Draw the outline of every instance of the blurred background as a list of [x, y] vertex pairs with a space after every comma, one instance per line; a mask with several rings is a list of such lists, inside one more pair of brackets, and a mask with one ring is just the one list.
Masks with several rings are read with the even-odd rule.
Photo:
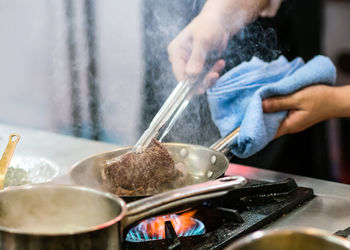
[[[205, 1], [187, 0], [178, 1], [162, 0], [135, 0], [131, 1], [115, 0], [14, 0], [10, 1], [0, 0], [0, 78], [0, 122], [10, 124], [123, 145], [133, 145], [176, 84], [167, 57], [166, 47], [179, 31], [199, 13]], [[290, 59], [300, 56], [306, 61], [318, 54], [328, 55], [337, 66], [339, 85], [350, 83], [350, 1], [332, 0], [285, 0], [274, 19], [259, 19], [234, 37], [224, 55], [227, 62], [226, 71], [254, 55], [270, 61], [282, 54]], [[318, 125], [297, 135], [287, 136], [273, 142], [265, 149], [249, 159], [232, 159], [237, 163], [320, 178], [350, 183], [350, 119], [336, 119]], [[194, 98], [182, 118], [166, 139], [208, 146], [218, 138], [218, 131], [211, 121], [205, 95]]]
[[141, 30], [142, 22], [140, 1], [116, 1], [50, 0], [10, 1], [0, 1], [0, 29], [2, 36], [0, 43], [0, 69], [2, 91], [0, 95], [1, 103], [0, 118], [2, 122], [94, 139], [106, 140], [120, 144], [135, 142], [140, 109], [140, 95], [143, 73], [142, 34]]

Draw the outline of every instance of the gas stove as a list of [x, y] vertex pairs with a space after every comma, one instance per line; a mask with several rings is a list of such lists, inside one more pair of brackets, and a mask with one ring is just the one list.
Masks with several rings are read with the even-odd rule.
[[[133, 249], [138, 248], [145, 249], [153, 247], [155, 249], [187, 248], [216, 249], [222, 248], [236, 239], [252, 231], [260, 229], [279, 229], [295, 227], [311, 227], [321, 229], [333, 233], [349, 228], [350, 224], [350, 185], [268, 170], [234, 164], [230, 165], [225, 175], [234, 175], [243, 176], [249, 179], [249, 185], [261, 184], [269, 190], [263, 192], [264, 187], [254, 188], [249, 191], [236, 190], [225, 197], [207, 201], [203, 206], [209, 206], [213, 204], [217, 206], [213, 211], [210, 207], [209, 212], [203, 216], [203, 222], [207, 227], [204, 235], [177, 238], [172, 234], [167, 221], [168, 239], [155, 242], [148, 242], [141, 245], [134, 242], [126, 242], [124, 249]], [[46, 159], [59, 167], [58, 177], [54, 181], [55, 183], [70, 184], [68, 173], [72, 165], [82, 159], [97, 153], [115, 149], [118, 145], [71, 137], [43, 131], [9, 125], [0, 123], [0, 139], [1, 145], [6, 145], [9, 135], [14, 131], [22, 135], [21, 145], [16, 150], [16, 155], [28, 155]], [[274, 183], [279, 187], [283, 187], [279, 193], [268, 189]], [[242, 219], [230, 219], [235, 213], [239, 214]], [[212, 215], [220, 214], [223, 210], [225, 212], [214, 219], [210, 220]], [[238, 192], [248, 192], [244, 199]], [[261, 201], [253, 206], [250, 201]], [[235, 193], [239, 197], [243, 198], [236, 199]], [[287, 179], [291, 177], [294, 181]], [[236, 209], [237, 212], [230, 213]], [[197, 212], [198, 216], [202, 213]], [[268, 199], [259, 199], [264, 197]], [[262, 190], [259, 194], [258, 190]], [[39, 141], [44, 143], [37, 143]]]
[[[262, 228], [296, 208], [300, 207], [306, 202], [314, 198], [314, 193], [311, 188], [299, 187], [293, 179], [289, 178], [284, 180], [273, 182], [269, 182], [250, 179], [247, 185], [241, 188], [232, 191], [222, 197], [211, 199], [195, 207], [192, 207], [192, 220], [197, 222], [187, 229], [187, 231], [181, 233], [182, 237], [177, 237], [178, 226], [176, 223], [178, 219], [172, 220], [172, 215], [155, 217], [140, 222], [128, 231], [123, 249], [221, 249], [238, 238]], [[161, 227], [163, 231], [162, 237], [150, 232], [154, 225], [149, 225], [145, 226], [145, 223], [157, 223], [157, 227]]]

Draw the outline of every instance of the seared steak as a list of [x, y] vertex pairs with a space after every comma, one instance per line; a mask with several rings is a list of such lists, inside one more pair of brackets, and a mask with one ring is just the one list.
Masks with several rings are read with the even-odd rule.
[[157, 140], [153, 139], [151, 143], [145, 151], [141, 153], [128, 152], [120, 157], [105, 161], [105, 165], [102, 171], [102, 178], [104, 183], [108, 188], [112, 192], [119, 195], [147, 195], [161, 192], [173, 186], [172, 182], [182, 176], [182, 172], [176, 169], [174, 161], [165, 147], [160, 144]]

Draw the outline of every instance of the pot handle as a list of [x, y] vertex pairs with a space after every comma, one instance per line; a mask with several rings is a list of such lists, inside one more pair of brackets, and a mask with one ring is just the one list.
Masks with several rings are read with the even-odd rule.
[[222, 153], [226, 155], [228, 155], [232, 149], [233, 141], [238, 135], [239, 133], [240, 127], [238, 127], [226, 136], [220, 139], [210, 146], [210, 148], [214, 150]]
[[15, 148], [18, 142], [21, 137], [19, 134], [11, 134], [9, 137], [8, 143], [2, 156], [0, 160], [0, 189], [3, 189], [4, 185], [5, 177], [12, 158]]
[[229, 176], [198, 184], [188, 186], [162, 193], [139, 200], [126, 204], [127, 209], [127, 213], [122, 222], [122, 227], [124, 228], [133, 223], [140, 220], [170, 209], [175, 208], [181, 205], [185, 205], [192, 202], [205, 200], [211, 198], [225, 195], [225, 194], [234, 189], [244, 185], [248, 182], [243, 176]]

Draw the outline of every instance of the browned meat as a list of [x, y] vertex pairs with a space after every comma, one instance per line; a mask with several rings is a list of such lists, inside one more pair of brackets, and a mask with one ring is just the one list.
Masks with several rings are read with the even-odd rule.
[[175, 168], [175, 164], [168, 151], [157, 140], [153, 139], [150, 145], [144, 152], [139, 154], [131, 152], [125, 154], [121, 157], [106, 161], [102, 174], [104, 183], [108, 188], [112, 192], [119, 195], [145, 195], [158, 193], [163, 191], [164, 189], [171, 188], [173, 181], [182, 176], [182, 172], [181, 172]]

